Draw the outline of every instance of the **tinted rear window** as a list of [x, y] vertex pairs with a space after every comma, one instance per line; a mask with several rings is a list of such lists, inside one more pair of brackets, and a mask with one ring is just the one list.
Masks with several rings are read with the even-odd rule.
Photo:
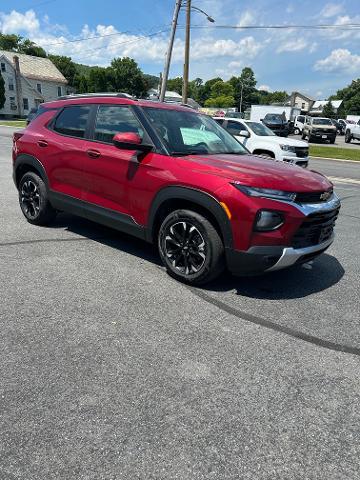
[[90, 106], [68, 106], [60, 113], [55, 122], [54, 129], [57, 132], [61, 134], [80, 138], [84, 138], [88, 119], [90, 111]]

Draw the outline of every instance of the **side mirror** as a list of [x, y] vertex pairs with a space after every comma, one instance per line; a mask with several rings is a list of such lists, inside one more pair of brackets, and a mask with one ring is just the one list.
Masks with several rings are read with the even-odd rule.
[[250, 137], [250, 133], [246, 130], [240, 130], [239, 135], [240, 136], [248, 138]]
[[113, 138], [113, 142], [116, 147], [122, 149], [133, 150], [140, 151], [146, 153], [150, 152], [153, 148], [152, 145], [143, 144], [141, 137], [137, 133], [131, 132], [120, 133], [116, 134]]

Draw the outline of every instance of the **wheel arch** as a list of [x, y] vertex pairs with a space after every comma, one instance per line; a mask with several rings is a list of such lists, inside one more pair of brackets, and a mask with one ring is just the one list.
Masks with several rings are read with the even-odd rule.
[[233, 242], [233, 238], [231, 225], [225, 211], [218, 201], [209, 194], [200, 190], [179, 186], [170, 186], [165, 188], [158, 192], [153, 201], [150, 210], [148, 220], [148, 240], [152, 242], [155, 240], [162, 221], [172, 211], [180, 209], [191, 209], [197, 212], [208, 218], [221, 236], [225, 248], [232, 248]]
[[45, 170], [43, 166], [39, 160], [35, 157], [27, 154], [20, 154], [16, 159], [14, 163], [14, 181], [17, 188], [18, 188], [21, 179], [24, 174], [30, 171], [36, 173], [41, 177], [45, 184], [47, 189], [49, 188], [49, 184], [47, 175]]
[[254, 156], [255, 155], [268, 154], [273, 158], [277, 157], [276, 156], [274, 152], [265, 148], [258, 148], [253, 151]]

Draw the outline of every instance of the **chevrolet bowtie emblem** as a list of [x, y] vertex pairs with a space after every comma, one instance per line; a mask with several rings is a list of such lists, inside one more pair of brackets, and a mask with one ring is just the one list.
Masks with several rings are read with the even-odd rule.
[[324, 200], [324, 201], [328, 200], [331, 196], [331, 193], [329, 192], [323, 192], [320, 196], [320, 200]]

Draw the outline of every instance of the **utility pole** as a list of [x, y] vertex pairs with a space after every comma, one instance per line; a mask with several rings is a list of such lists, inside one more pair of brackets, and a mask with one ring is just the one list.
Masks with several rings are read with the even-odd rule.
[[189, 73], [189, 69], [190, 47], [190, 40], [191, 18], [191, 0], [187, 0], [186, 9], [186, 26], [185, 49], [185, 59], [184, 64], [183, 83], [182, 101], [185, 105], [188, 100], [188, 93]]
[[166, 88], [168, 79], [171, 60], [174, 42], [176, 31], [179, 13], [181, 6], [182, 0], [176, 0], [176, 2], [173, 16], [172, 25], [169, 44], [165, 62], [164, 70], [161, 83], [160, 100], [162, 103], [165, 99]]
[[241, 84], [241, 95], [240, 99], [239, 112], [243, 111], [242, 110], [243, 94], [243, 88], [244, 86], [242, 82]]

